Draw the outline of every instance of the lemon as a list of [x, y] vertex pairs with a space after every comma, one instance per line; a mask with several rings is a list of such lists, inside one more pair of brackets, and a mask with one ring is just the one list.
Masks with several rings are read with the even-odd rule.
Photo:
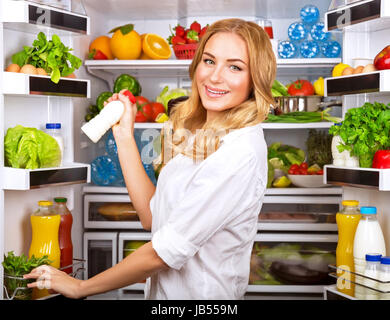
[[332, 75], [333, 77], [337, 77], [341, 76], [344, 69], [351, 66], [347, 65], [349, 64], [340, 63], [338, 64], [333, 68]]
[[133, 29], [134, 25], [130, 24], [125, 26], [117, 27], [109, 32], [114, 32], [110, 41], [110, 46], [112, 53], [117, 59], [124, 60], [130, 60], [137, 59], [140, 57], [142, 49], [142, 44], [140, 35]]
[[320, 96], [324, 96], [324, 79], [323, 77], [319, 77], [314, 83], [313, 86], [316, 94]]
[[322, 169], [321, 168], [319, 165], [315, 164], [311, 166], [310, 166], [307, 171], [310, 173], [313, 173], [318, 171]]
[[158, 114], [155, 120], [158, 123], [163, 123], [167, 121], [168, 119], [169, 121], [169, 118], [167, 114], [165, 113], [161, 113], [159, 114]]
[[165, 39], [158, 35], [149, 33], [144, 36], [142, 43], [142, 49], [145, 54], [152, 59], [169, 59], [171, 55], [171, 49], [169, 44]]
[[273, 186], [277, 188], [285, 188], [290, 186], [291, 184], [291, 180], [287, 178], [289, 177], [283, 176], [282, 176], [278, 178], [273, 182]]

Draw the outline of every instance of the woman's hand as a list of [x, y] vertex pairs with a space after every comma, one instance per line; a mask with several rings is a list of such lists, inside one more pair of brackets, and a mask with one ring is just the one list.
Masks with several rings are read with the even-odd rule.
[[51, 266], [46, 265], [42, 265], [34, 269], [28, 274], [24, 275], [24, 279], [37, 279], [37, 282], [29, 283], [28, 286], [29, 288], [48, 289], [52, 293], [60, 293], [68, 298], [72, 298], [77, 299], [83, 297], [80, 286], [82, 280], [77, 279], [70, 276], [66, 273], [55, 268]]
[[116, 141], [124, 140], [128, 140], [129, 138], [133, 136], [135, 118], [137, 111], [136, 104], [132, 104], [129, 100], [129, 98], [122, 93], [127, 90], [125, 88], [118, 93], [114, 93], [112, 97], [111, 97], [104, 103], [104, 107], [109, 102], [117, 100], [121, 101], [124, 105], [125, 109], [123, 114], [119, 122], [112, 127], [113, 133]]

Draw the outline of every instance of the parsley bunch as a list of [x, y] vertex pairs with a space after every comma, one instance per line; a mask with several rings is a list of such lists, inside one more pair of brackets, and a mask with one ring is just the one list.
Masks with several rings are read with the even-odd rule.
[[362, 107], [349, 109], [346, 114], [341, 126], [332, 126], [329, 131], [330, 134], [340, 136], [344, 142], [338, 146], [340, 152], [346, 150], [350, 151], [350, 156], [356, 156], [359, 158], [360, 166], [368, 168], [372, 167], [372, 162], [375, 152], [380, 149], [390, 149], [390, 104], [386, 105], [382, 103], [374, 102], [374, 104], [366, 102]]
[[30, 64], [37, 68], [43, 68], [47, 73], [51, 75], [51, 79], [54, 83], [58, 83], [61, 76], [68, 76], [81, 66], [82, 60], [70, 53], [73, 49], [67, 47], [63, 44], [58, 36], [54, 34], [49, 42], [44, 33], [40, 32], [34, 41], [32, 47], [24, 46], [22, 51], [15, 53], [12, 57], [12, 62], [17, 64], [21, 67], [26, 64]]

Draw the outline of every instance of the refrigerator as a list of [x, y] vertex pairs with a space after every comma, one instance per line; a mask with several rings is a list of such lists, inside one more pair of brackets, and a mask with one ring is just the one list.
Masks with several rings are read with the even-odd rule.
[[[1, 0], [0, 66], [3, 71], [0, 79], [0, 262], [6, 252], [13, 250], [17, 254], [28, 253], [31, 240], [30, 214], [36, 210], [38, 201], [63, 196], [68, 198], [68, 208], [72, 211], [73, 219], [72, 237], [75, 257], [86, 260], [84, 278], [116, 263], [123, 258], [127, 240], [150, 240], [150, 236], [136, 220], [120, 221], [104, 220], [97, 212], [100, 203], [131, 203], [125, 188], [116, 186], [102, 187], [91, 183], [91, 163], [96, 157], [105, 154], [104, 138], [94, 145], [80, 130], [88, 108], [102, 91], [112, 91], [114, 81], [122, 72], [137, 77], [142, 86], [142, 95], [153, 101], [164, 88], [190, 88], [188, 69], [191, 60], [177, 60], [174, 54], [167, 60], [91, 60], [87, 59], [90, 41], [101, 35], [112, 36], [108, 32], [115, 27], [131, 23], [139, 34], [155, 33], [167, 39], [171, 29], [178, 24], [189, 26], [196, 19], [202, 26], [223, 18], [236, 17], [260, 23], [265, 19], [272, 21], [274, 37], [272, 41], [276, 56], [277, 41], [286, 40], [288, 26], [299, 20], [299, 9], [310, 3], [305, 0], [274, 1], [269, 0], [217, 1], [182, 0], [174, 1], [164, 0], [157, 3], [153, 0], [137, 1], [114, 0], [109, 2], [100, 0], [30, 1]], [[380, 186], [367, 188], [347, 181], [335, 181], [327, 179], [328, 167], [324, 177], [330, 185], [323, 188], [269, 188], [266, 192], [262, 214], [266, 217], [279, 212], [290, 212], [292, 207], [296, 214], [311, 214], [305, 221], [266, 221], [259, 219], [257, 242], [272, 248], [280, 244], [309, 243], [318, 247], [319, 251], [334, 254], [337, 241], [337, 228], [334, 218], [342, 199], [359, 199], [362, 205], [376, 205], [380, 213], [381, 225], [388, 243], [390, 226], [385, 214], [389, 207], [387, 175], [386, 170], [379, 170]], [[46, 122], [61, 122], [65, 148], [62, 167], [31, 170], [8, 168], [4, 162], [4, 137], [8, 128], [18, 125], [43, 129]], [[312, 82], [319, 77], [330, 77], [333, 67], [340, 62], [350, 62], [359, 51], [359, 58], [370, 58], [387, 43], [386, 29], [367, 29], [365, 21], [362, 30], [332, 29], [332, 37], [343, 43], [342, 57], [306, 59], [302, 58], [278, 59], [277, 79], [283, 83], [290, 83], [301, 77]], [[63, 43], [73, 49], [72, 53], [83, 60], [82, 66], [75, 72], [76, 79], [62, 78], [56, 87], [50, 81], [50, 77], [19, 74], [4, 71], [11, 62], [12, 55], [33, 42], [40, 30], [49, 38], [57, 33]], [[326, 281], [320, 284], [288, 283], [276, 285], [253, 282], [248, 289], [247, 299], [322, 299]], [[268, 145], [278, 141], [307, 150], [306, 142], [311, 128], [325, 133], [333, 123], [327, 122], [300, 124], [263, 123], [264, 134]], [[334, 111], [343, 115], [348, 108], [371, 101], [389, 102], [383, 81], [378, 93], [328, 93], [324, 100], [342, 99], [343, 107]], [[143, 283], [113, 292], [107, 297], [115, 299], [142, 298]], [[309, 2], [318, 8], [324, 23], [335, 1], [314, 0]], [[136, 123], [136, 130], [153, 129], [159, 131], [162, 126], [157, 123]], [[353, 6], [362, 3], [380, 2], [380, 10], [388, 10], [385, 0], [347, 4]], [[3, 286], [3, 268], [0, 268], [0, 282]], [[96, 266], [95, 270], [88, 270], [88, 264]], [[383, 19], [374, 15], [366, 19]], [[359, 175], [361, 170], [351, 170]], [[5, 299], [1, 291], [0, 298]]]

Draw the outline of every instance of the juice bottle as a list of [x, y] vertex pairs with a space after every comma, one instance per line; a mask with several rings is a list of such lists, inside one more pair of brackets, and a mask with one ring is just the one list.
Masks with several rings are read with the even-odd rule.
[[[59, 243], [61, 255], [60, 264], [61, 269], [66, 266], [72, 265], [73, 261], [73, 247], [71, 237], [71, 232], [73, 220], [72, 215], [66, 205], [67, 199], [62, 197], [54, 198], [55, 204], [54, 211], [61, 216], [61, 220], [59, 230]], [[68, 273], [72, 273], [72, 266], [63, 270], [64, 272]]]
[[361, 217], [360, 211], [358, 207], [359, 202], [354, 200], [344, 200], [342, 203], [343, 209], [335, 215], [338, 228], [338, 242], [336, 250], [336, 266], [347, 271], [343, 271], [337, 268], [337, 273], [338, 277], [337, 286], [338, 291], [353, 297], [354, 295], [354, 284], [350, 282], [354, 280], [354, 275], [348, 271], [354, 272], [354, 262], [353, 249], [355, 232]]
[[[56, 268], [60, 268], [60, 251], [58, 239], [58, 234], [60, 222], [60, 215], [54, 213], [52, 206], [54, 204], [50, 201], [39, 201], [38, 204], [39, 207], [37, 211], [32, 214], [30, 218], [32, 229], [32, 240], [29, 252], [29, 258], [33, 255], [36, 257], [40, 257], [47, 255], [51, 261], [50, 265]], [[49, 294], [47, 290], [34, 288], [33, 293], [33, 299], [43, 297]]]

